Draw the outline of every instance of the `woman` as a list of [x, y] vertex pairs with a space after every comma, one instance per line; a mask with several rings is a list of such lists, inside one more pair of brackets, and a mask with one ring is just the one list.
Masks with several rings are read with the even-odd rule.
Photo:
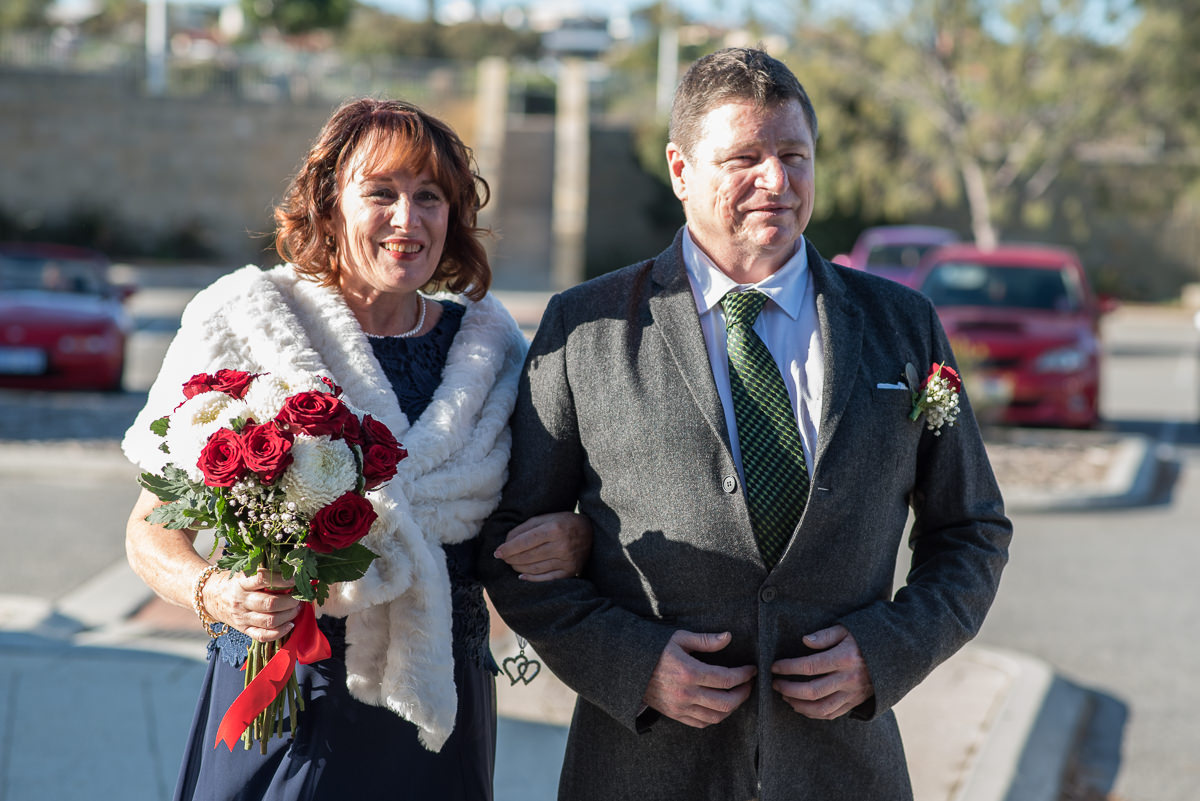
[[[124, 439], [125, 454], [146, 469], [157, 471], [165, 459], [148, 424], [176, 406], [182, 384], [193, 374], [219, 368], [328, 375], [344, 390], [344, 399], [388, 425], [410, 454], [393, 480], [371, 498], [387, 530], [363, 540], [379, 557], [363, 579], [336, 586], [319, 613], [334, 657], [296, 669], [306, 703], [295, 736], [269, 740], [269, 751], [214, 748], [216, 726], [242, 687], [247, 636], [266, 643], [288, 634], [299, 605], [289, 595], [272, 593], [280, 577], [213, 572], [194, 547], [195, 532], [167, 530], [144, 520], [159, 499], [144, 491], [130, 516], [126, 547], [133, 568], [160, 596], [232, 628], [210, 646], [209, 667], [175, 797], [229, 799], [490, 799], [495, 736], [494, 663], [488, 650], [487, 609], [471, 571], [475, 533], [498, 500], [510, 449], [507, 425], [526, 342], [510, 316], [487, 292], [491, 275], [475, 224], [487, 185], [472, 172], [470, 152], [444, 123], [401, 101], [358, 100], [341, 107], [327, 123], [276, 213], [278, 252], [289, 264], [264, 272], [250, 266], [217, 281], [189, 304], [146, 405]], [[544, 580], [578, 573], [590, 545], [590, 529], [581, 517], [558, 514], [528, 521], [498, 554], [529, 579]], [[430, 300], [421, 291], [437, 287], [463, 296]]]

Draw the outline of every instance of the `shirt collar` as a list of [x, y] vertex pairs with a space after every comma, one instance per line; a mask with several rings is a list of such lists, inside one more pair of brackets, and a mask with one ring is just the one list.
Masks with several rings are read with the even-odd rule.
[[780, 269], [756, 284], [738, 284], [718, 268], [693, 240], [689, 230], [685, 229], [683, 239], [683, 258], [699, 313], [703, 315], [711, 311], [728, 292], [739, 289], [755, 288], [770, 298], [792, 320], [799, 319], [809, 278], [806, 243], [802, 234], [798, 240], [796, 252]]

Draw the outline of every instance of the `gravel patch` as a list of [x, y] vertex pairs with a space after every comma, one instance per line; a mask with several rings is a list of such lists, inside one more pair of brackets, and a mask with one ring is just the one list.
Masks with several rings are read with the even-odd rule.
[[988, 433], [986, 445], [993, 470], [1002, 489], [1015, 488], [1043, 491], [1057, 491], [1104, 486], [1109, 477], [1122, 445], [1122, 439], [1105, 433], [1045, 431], [1003, 430]]

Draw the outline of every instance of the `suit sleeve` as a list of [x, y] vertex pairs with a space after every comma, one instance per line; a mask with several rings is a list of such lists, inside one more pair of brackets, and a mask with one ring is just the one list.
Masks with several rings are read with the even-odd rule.
[[[939, 437], [925, 429], [917, 448], [914, 485], [909, 499], [914, 521], [908, 540], [912, 555], [905, 585], [890, 600], [877, 602], [842, 619], [861, 649], [875, 688], [875, 698], [856, 711], [856, 717], [873, 717], [889, 709], [939, 665], [977, 634], [997, 591], [1000, 576], [1007, 559], [1012, 527], [1004, 512], [1002, 499], [964, 386], [958, 419], [954, 427], [943, 427]], [[935, 361], [955, 365], [951, 348], [933, 309], [928, 306]]]
[[[643, 618], [603, 597], [592, 582], [583, 577], [546, 582], [522, 582], [513, 570], [492, 555], [514, 526], [537, 514], [574, 510], [584, 483], [587, 456], [580, 437], [566, 356], [568, 335], [561, 295], [550, 302], [527, 357], [512, 418], [513, 445], [508, 477], [499, 508], [483, 526], [477, 571], [499, 613], [513, 629], [529, 640], [556, 675], [580, 695], [635, 732], [645, 687], [674, 629]], [[603, 570], [603, 565], [591, 564], [589, 570]]]

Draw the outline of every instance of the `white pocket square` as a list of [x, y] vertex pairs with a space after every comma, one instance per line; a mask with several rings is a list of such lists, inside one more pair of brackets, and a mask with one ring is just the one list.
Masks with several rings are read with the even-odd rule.
[[878, 383], [876, 389], [886, 389], [909, 390], [908, 386], [903, 383]]

